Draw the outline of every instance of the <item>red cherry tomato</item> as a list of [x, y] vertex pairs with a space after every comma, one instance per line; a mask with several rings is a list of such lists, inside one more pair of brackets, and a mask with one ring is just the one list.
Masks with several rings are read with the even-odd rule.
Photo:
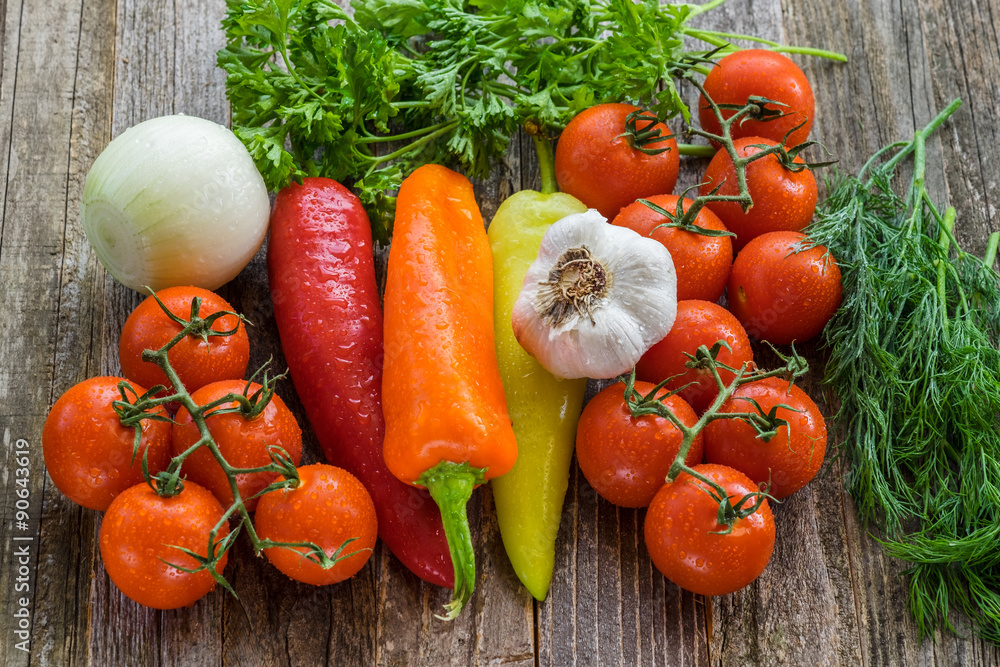
[[299, 467], [300, 485], [292, 490], [273, 490], [262, 496], [255, 515], [254, 524], [259, 537], [278, 542], [311, 542], [322, 548], [331, 557], [347, 539], [357, 538], [346, 546], [341, 555], [354, 554], [327, 569], [288, 548], [267, 548], [264, 552], [269, 561], [282, 572], [294, 580], [316, 585], [322, 585], [340, 582], [356, 574], [368, 561], [377, 536], [377, 524], [374, 505], [370, 496], [360, 481], [345, 470], [324, 464]]
[[[632, 139], [625, 135], [627, 117], [639, 108], [626, 104], [609, 103], [595, 106], [583, 111], [573, 118], [559, 137], [555, 153], [555, 173], [560, 190], [577, 198], [587, 206], [596, 209], [609, 220], [615, 217], [622, 208], [639, 198], [672, 192], [676, 182], [679, 168], [679, 157], [676, 140], [672, 138], [650, 142], [643, 148], [653, 150], [669, 149], [654, 155], [645, 153], [638, 149]], [[670, 130], [660, 122], [650, 128], [650, 121], [638, 121], [635, 126], [639, 132], [659, 130], [663, 137], [671, 136]]]
[[[266, 465], [271, 462], [267, 447], [278, 446], [285, 450], [296, 465], [301, 461], [302, 451], [301, 430], [291, 412], [276, 393], [261, 414], [250, 420], [239, 413], [209, 414], [206, 424], [227, 463], [236, 468], [252, 468]], [[207, 447], [201, 447], [186, 458], [182, 470], [186, 477], [210, 490], [225, 507], [231, 506], [234, 500], [227, 475]], [[198, 427], [187, 410], [182, 406], [176, 414], [172, 440], [173, 453], [178, 456], [201, 439]], [[277, 473], [259, 472], [237, 475], [237, 486], [248, 510], [253, 512], [260, 498], [252, 497], [277, 478]], [[230, 394], [243, 394], [246, 383], [241, 380], [228, 380], [207, 385], [192, 394], [192, 400], [199, 405], [205, 405]], [[252, 382], [246, 394], [251, 396], [260, 389], [260, 385]], [[220, 406], [224, 408], [236, 407], [235, 401]]]
[[[189, 336], [177, 343], [168, 353], [170, 363], [188, 392], [193, 392], [205, 385], [215, 381], [243, 378], [249, 359], [249, 344], [244, 324], [233, 314], [217, 319], [211, 328], [216, 331], [228, 331], [238, 326], [237, 332], [229, 336], [210, 336], [207, 342], [199, 337]], [[141, 303], [129, 316], [122, 330], [119, 347], [120, 364], [126, 377], [147, 387], [161, 384], [170, 388], [170, 384], [165, 374], [155, 363], [142, 361], [141, 354], [145, 349], [158, 350], [182, 331], [181, 325], [169, 318], [151, 295]], [[232, 306], [215, 293], [196, 287], [173, 287], [156, 292], [159, 298], [173, 314], [185, 320], [190, 320], [192, 299], [197, 297], [202, 300], [198, 315], [203, 318], [220, 311], [233, 311]]]
[[[614, 504], [625, 507], [646, 507], [662, 485], [682, 443], [682, 433], [668, 420], [655, 415], [645, 415], [637, 419], [632, 416], [624, 399], [625, 383], [619, 382], [604, 389], [587, 404], [581, 416], [577, 431], [576, 452], [581, 471], [599, 495]], [[697, 423], [697, 415], [685, 401], [675, 395], [664, 398], [663, 402], [687, 427]], [[684, 461], [689, 465], [700, 463], [702, 458], [702, 434], [698, 433]], [[644, 396], [656, 385], [637, 381], [634, 388]], [[657, 396], [668, 393], [664, 388]]]
[[[169, 422], [147, 419], [142, 421], [142, 436], [138, 453], [133, 461], [135, 428], [123, 426], [112, 404], [122, 398], [117, 385], [124, 378], [112, 377], [96, 377], [84, 381], [72, 387], [57, 400], [45, 421], [42, 436], [43, 454], [47, 471], [58, 489], [75, 503], [91, 509], [105, 511], [116, 496], [132, 486], [143, 482], [142, 461], [145, 452], [151, 475], [164, 470], [169, 463], [171, 426]], [[137, 397], [147, 390], [132, 383]], [[165, 410], [161, 406], [150, 414], [166, 416]], [[136, 397], [129, 394], [130, 403]]]
[[[623, 208], [612, 224], [630, 228], [644, 236], [648, 236], [661, 242], [670, 252], [677, 275], [677, 300], [697, 299], [716, 302], [725, 290], [733, 259], [732, 241], [730, 236], [707, 236], [673, 227], [659, 226], [670, 221], [641, 202], [635, 202]], [[693, 223], [696, 227], [723, 232], [728, 231], [716, 215], [706, 208], [701, 208]], [[645, 198], [676, 216], [680, 197], [673, 195], [657, 195]], [[686, 212], [694, 202], [685, 198], [681, 206]]]
[[[101, 525], [99, 542], [102, 559], [111, 580], [127, 597], [143, 605], [158, 609], [172, 609], [192, 605], [214, 588], [216, 582], [208, 570], [188, 574], [172, 566], [194, 569], [200, 565], [196, 560], [176, 547], [186, 548], [202, 557], [207, 557], [210, 532], [223, 516], [223, 508], [211, 493], [194, 483], [186, 482], [182, 491], [176, 496], [164, 499], [145, 483], [131, 487], [117, 497], [108, 509]], [[223, 523], [216, 536], [217, 542], [229, 534], [228, 524]], [[216, 571], [222, 573], [229, 555], [223, 554], [216, 566]]]
[[[807, 168], [795, 173], [782, 165], [776, 155], [768, 155], [747, 164], [745, 180], [754, 205], [745, 213], [737, 202], [713, 201], [705, 205], [720, 218], [728, 230], [736, 234], [733, 243], [737, 252], [756, 236], [773, 231], [799, 231], [808, 225], [815, 211], [818, 194], [814, 175]], [[699, 193], [706, 196], [720, 183], [719, 195], [738, 195], [736, 171], [727, 151], [719, 150], [709, 163]], [[773, 146], [776, 142], [758, 137], [746, 137], [733, 142], [740, 157], [748, 157], [761, 151], [760, 145]], [[793, 162], [802, 163], [802, 158], [796, 157]]]
[[736, 468], [760, 486], [770, 481], [768, 493], [779, 500], [797, 491], [814, 478], [822, 464], [826, 450], [827, 436], [825, 421], [816, 404], [798, 387], [778, 378], [768, 378], [741, 386], [719, 410], [723, 413], [740, 413], [757, 411], [748, 399], [755, 400], [766, 415], [778, 405], [787, 405], [793, 409], [777, 408], [775, 416], [788, 422], [791, 427], [783, 425], [779, 427], [776, 434], [765, 442], [751, 425], [739, 419], [719, 419], [708, 424], [704, 431], [706, 461]]
[[[704, 345], [710, 349], [718, 340], [725, 340], [732, 350], [722, 347], [717, 358], [718, 362], [737, 368], [753, 360], [753, 353], [749, 339], [741, 324], [729, 311], [714, 303], [696, 300], [678, 302], [676, 319], [669, 334], [644, 354], [637, 365], [637, 377], [644, 381], [656, 383], [675, 376], [665, 387], [671, 390], [681, 389], [680, 394], [699, 415], [710, 406], [718, 394], [717, 385], [710, 371], [703, 369], [690, 369], [685, 366], [689, 360], [684, 353], [695, 354], [699, 346]], [[719, 374], [726, 385], [734, 379], [734, 374], [721, 368]]]
[[[792, 147], [801, 144], [808, 138], [813, 122], [815, 105], [813, 91], [802, 70], [784, 55], [766, 50], [748, 49], [735, 52], [721, 59], [709, 73], [703, 84], [708, 95], [718, 104], [745, 105], [751, 95], [779, 102], [785, 106], [765, 105], [766, 109], [779, 111], [786, 115], [766, 121], [748, 120], [742, 123], [737, 121], [731, 128], [731, 135], [734, 139], [750, 136], [760, 136], [780, 143], [786, 134], [801, 123], [806, 123], [788, 137], [787, 146]], [[699, 102], [699, 120], [703, 129], [717, 135], [721, 133], [719, 122], [703, 95]], [[735, 110], [723, 110], [723, 118], [729, 118]]]
[[[722, 595], [734, 592], [748, 585], [763, 572], [772, 555], [775, 539], [775, 525], [766, 498], [752, 515], [737, 520], [729, 534], [717, 534], [725, 528], [717, 523], [719, 504], [706, 491], [711, 487], [683, 472], [674, 483], [664, 485], [650, 504], [644, 523], [645, 543], [655, 566], [668, 579], [684, 589], [703, 595]], [[758, 490], [753, 482], [742, 473], [726, 466], [703, 464], [692, 469], [723, 487], [734, 505], [745, 495]]]
[[786, 344], [808, 340], [819, 334], [840, 305], [842, 296], [841, 274], [835, 260], [825, 247], [817, 246], [803, 252], [795, 252], [796, 247], [807, 238], [799, 232], [774, 232], [754, 239], [737, 257], [729, 280], [728, 297], [730, 310], [743, 325], [750, 336], [776, 344]]

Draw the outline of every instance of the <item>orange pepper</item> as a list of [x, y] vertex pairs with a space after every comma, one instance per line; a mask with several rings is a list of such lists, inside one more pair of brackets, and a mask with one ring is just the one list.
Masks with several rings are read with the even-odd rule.
[[383, 409], [386, 427], [384, 443], [385, 462], [392, 473], [402, 481], [426, 487], [440, 508], [455, 571], [454, 595], [445, 618], [454, 618], [472, 595], [475, 579], [475, 564], [465, 507], [474, 487], [511, 470], [518, 452], [508, 413], [494, 345], [492, 260], [490, 246], [470, 182], [464, 176], [439, 165], [424, 165], [404, 180], [398, 195], [385, 294], [385, 363], [383, 379]]

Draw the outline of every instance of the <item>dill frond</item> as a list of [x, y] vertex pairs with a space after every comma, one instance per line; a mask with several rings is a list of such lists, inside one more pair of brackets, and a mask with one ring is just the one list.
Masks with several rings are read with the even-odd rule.
[[[909, 563], [909, 604], [922, 636], [940, 627], [955, 631], [950, 616], [955, 608], [964, 611], [982, 637], [1000, 645], [1000, 351], [1000, 277], [983, 260], [956, 247], [947, 219], [930, 200], [923, 185], [923, 141], [958, 105], [953, 106], [880, 165], [868, 164], [857, 177], [837, 177], [828, 184], [830, 194], [807, 233], [815, 243], [826, 246], [841, 265], [844, 293], [843, 304], [823, 333], [830, 353], [824, 380], [840, 394], [841, 408], [835, 417], [845, 437], [840, 449], [851, 465], [846, 482], [862, 518], [882, 528], [888, 553]], [[894, 192], [891, 179], [898, 164], [910, 151], [915, 154], [915, 175], [903, 197]]]

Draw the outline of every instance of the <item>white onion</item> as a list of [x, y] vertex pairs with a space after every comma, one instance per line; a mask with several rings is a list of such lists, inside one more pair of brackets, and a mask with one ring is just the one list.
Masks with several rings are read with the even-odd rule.
[[267, 188], [246, 149], [230, 130], [214, 122], [191, 116], [177, 115], [151, 119], [130, 128], [112, 141], [98, 157], [88, 174], [83, 193], [82, 219], [85, 233], [103, 265], [114, 278], [132, 289], [145, 291], [146, 285], [156, 290], [179, 285], [191, 285], [214, 290], [235, 277], [257, 252], [265, 237], [270, 210]]
[[595, 209], [569, 215], [553, 224], [543, 238], [537, 259], [528, 270], [512, 314], [513, 331], [521, 346], [556, 377], [608, 379], [628, 372], [648, 349], [670, 331], [676, 315], [676, 274], [669, 251], [660, 243], [628, 228], [610, 225]]

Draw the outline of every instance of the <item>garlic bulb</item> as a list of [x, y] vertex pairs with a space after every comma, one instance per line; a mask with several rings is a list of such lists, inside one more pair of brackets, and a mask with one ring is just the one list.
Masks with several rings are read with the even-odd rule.
[[538, 257], [529, 269], [512, 313], [513, 330], [520, 344], [550, 372], [561, 378], [612, 378], [629, 371], [646, 351], [670, 331], [676, 315], [676, 275], [670, 254], [663, 245], [628, 228], [610, 225], [595, 209], [570, 215], [553, 224], [543, 238]]

